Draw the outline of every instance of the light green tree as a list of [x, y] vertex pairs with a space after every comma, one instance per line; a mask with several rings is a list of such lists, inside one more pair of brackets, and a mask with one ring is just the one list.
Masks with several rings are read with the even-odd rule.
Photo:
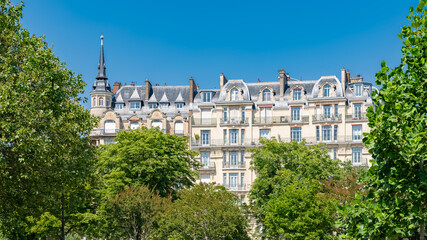
[[42, 38], [34, 36], [21, 27], [22, 5], [12, 5], [9, 0], [0, 0], [0, 207], [0, 230], [7, 239], [17, 239], [56, 238], [65, 239], [66, 235], [81, 225], [85, 215], [91, 212], [94, 207], [93, 202], [92, 188], [95, 183], [94, 172], [94, 150], [89, 144], [89, 133], [96, 121], [79, 103], [82, 99], [78, 96], [83, 93], [85, 84], [81, 79], [65, 67], [53, 53]]
[[234, 194], [228, 191], [223, 186], [201, 183], [189, 189], [182, 190], [179, 194], [179, 199], [175, 201], [169, 210], [164, 214], [160, 223], [159, 235], [159, 239], [178, 239], [187, 240], [199, 239], [212, 240], [216, 239], [235, 240], [250, 240], [247, 232], [248, 228], [247, 224], [248, 220], [237, 204], [238, 199]]
[[410, 22], [409, 26], [403, 27], [399, 37], [403, 42], [402, 52], [403, 56], [400, 65], [393, 69], [387, 68], [385, 61], [381, 65], [381, 69], [376, 75], [376, 84], [383, 86], [373, 98], [374, 107], [369, 107], [367, 115], [369, 119], [370, 133], [366, 135], [364, 142], [369, 148], [374, 160], [364, 179], [367, 183], [367, 196], [358, 195], [359, 200], [352, 205], [345, 206], [342, 210], [341, 227], [346, 230], [348, 238], [365, 239], [389, 239], [412, 238], [425, 239], [425, 226], [427, 219], [427, 176], [426, 172], [427, 148], [427, 64], [427, 20], [426, 1], [422, 0], [415, 9], [411, 7], [407, 18]]
[[262, 147], [252, 149], [253, 155], [252, 167], [257, 173], [257, 177], [249, 194], [255, 217], [263, 224], [259, 225], [261, 237], [272, 239], [281, 239], [285, 237], [291, 239], [324, 239], [332, 235], [334, 229], [333, 225], [334, 203], [330, 200], [322, 201], [319, 195], [322, 189], [321, 181], [329, 179], [342, 177], [339, 161], [330, 159], [327, 150], [318, 145], [306, 145], [304, 141], [300, 143], [294, 141], [289, 143], [279, 142], [275, 139], [268, 140], [261, 139]]

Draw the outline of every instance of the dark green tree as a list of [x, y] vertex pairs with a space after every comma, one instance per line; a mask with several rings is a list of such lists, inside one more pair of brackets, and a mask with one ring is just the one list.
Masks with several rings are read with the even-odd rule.
[[399, 37], [403, 42], [402, 52], [403, 56], [400, 65], [393, 69], [388, 68], [384, 61], [381, 65], [381, 69], [376, 75], [376, 83], [382, 87], [373, 99], [374, 107], [368, 108], [369, 125], [371, 129], [370, 133], [366, 135], [364, 142], [369, 148], [374, 160], [364, 179], [367, 183], [367, 196], [358, 195], [359, 201], [343, 208], [342, 227], [347, 230], [347, 237], [361, 239], [396, 239], [405, 237], [412, 238], [425, 239], [425, 226], [427, 219], [427, 176], [426, 172], [427, 146], [427, 65], [427, 20], [426, 1], [422, 0], [415, 9], [411, 7], [407, 19], [411, 22], [409, 26], [403, 27]]
[[[285, 237], [292, 239], [322, 239], [332, 235], [334, 218], [332, 217], [334, 212], [333, 203], [328, 199], [324, 204], [320, 199], [322, 188], [321, 182], [332, 177], [342, 177], [339, 161], [330, 159], [327, 150], [318, 145], [306, 145], [305, 141], [298, 143], [294, 141], [289, 143], [279, 142], [275, 139], [268, 140], [261, 139], [262, 147], [252, 149], [253, 155], [252, 167], [258, 174], [249, 195], [255, 216], [261, 223], [261, 236], [271, 239], [281, 239]], [[301, 201], [299, 205], [295, 203]]]
[[81, 78], [65, 67], [53, 53], [43, 38], [34, 36], [21, 27], [22, 5], [12, 5], [9, 0], [0, 0], [0, 207], [0, 230], [7, 239], [64, 238], [67, 234], [73, 231], [82, 223], [84, 216], [93, 209], [93, 202], [92, 188], [95, 182], [94, 174], [94, 150], [89, 144], [89, 133], [97, 121], [79, 103], [82, 99], [78, 96], [83, 93], [85, 84]]
[[159, 235], [159, 239], [176, 239], [187, 240], [200, 239], [211, 240], [215, 239], [236, 240], [250, 239], [247, 232], [248, 228], [247, 224], [248, 220], [237, 204], [238, 199], [234, 194], [228, 191], [222, 186], [201, 183], [190, 188], [182, 190], [179, 194], [179, 199], [174, 202], [171, 208], [164, 214], [160, 223]]
[[172, 202], [170, 198], [162, 198], [147, 186], [134, 187], [130, 186], [125, 188], [113, 198], [108, 203], [106, 208], [109, 214], [110, 219], [113, 224], [110, 230], [110, 236], [114, 238], [142, 240], [149, 239], [156, 239], [155, 233], [159, 227], [158, 220], [159, 222], [160, 217], [168, 208]]

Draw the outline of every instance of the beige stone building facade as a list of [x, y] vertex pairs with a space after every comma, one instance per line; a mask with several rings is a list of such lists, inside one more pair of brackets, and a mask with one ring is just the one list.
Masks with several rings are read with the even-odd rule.
[[277, 81], [265, 82], [246, 82], [240, 79], [228, 81], [223, 73], [219, 78], [219, 89], [200, 89], [192, 77], [187, 86], [152, 85], [148, 79], [143, 86], [125, 85], [116, 82], [111, 89], [105, 73], [103, 46], [101, 44], [101, 54], [97, 77], [91, 92], [91, 113], [101, 118], [98, 127], [91, 132], [92, 143], [97, 145], [113, 143], [117, 131], [134, 129], [144, 125], [148, 127], [158, 127], [165, 132], [188, 137], [191, 149], [200, 152], [198, 158], [204, 166], [199, 171], [202, 182], [215, 182], [225, 186], [240, 196], [243, 202], [256, 176], [250, 168], [251, 156], [247, 149], [259, 146], [259, 138], [275, 138], [281, 141], [301, 141], [305, 139], [307, 144], [326, 143], [331, 158], [343, 161], [351, 161], [353, 165], [367, 165], [371, 157], [362, 142], [362, 133], [369, 131], [366, 109], [372, 104], [371, 92], [377, 90], [369, 83], [364, 82], [361, 76], [351, 77], [348, 70], [342, 69], [340, 79], [335, 76], [323, 76], [316, 80], [303, 81], [292, 78], [283, 69], [279, 70]]

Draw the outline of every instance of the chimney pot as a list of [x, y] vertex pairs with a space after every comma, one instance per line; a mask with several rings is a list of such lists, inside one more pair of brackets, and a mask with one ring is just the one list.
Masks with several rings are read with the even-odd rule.
[[165, 84], [164, 82], [164, 86], [167, 86], [166, 82]]

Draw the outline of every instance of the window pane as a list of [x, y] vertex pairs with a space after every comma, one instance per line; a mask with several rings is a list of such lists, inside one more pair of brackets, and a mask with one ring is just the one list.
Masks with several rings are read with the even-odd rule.
[[322, 129], [322, 135], [323, 141], [330, 141], [331, 139], [331, 126], [323, 126]]
[[301, 119], [300, 117], [301, 107], [292, 107], [291, 110], [291, 120], [294, 121], [300, 121]]
[[354, 141], [361, 140], [362, 140], [362, 125], [353, 125], [352, 128], [352, 133], [353, 139]]
[[294, 89], [293, 92], [293, 100], [301, 100], [301, 89]]

